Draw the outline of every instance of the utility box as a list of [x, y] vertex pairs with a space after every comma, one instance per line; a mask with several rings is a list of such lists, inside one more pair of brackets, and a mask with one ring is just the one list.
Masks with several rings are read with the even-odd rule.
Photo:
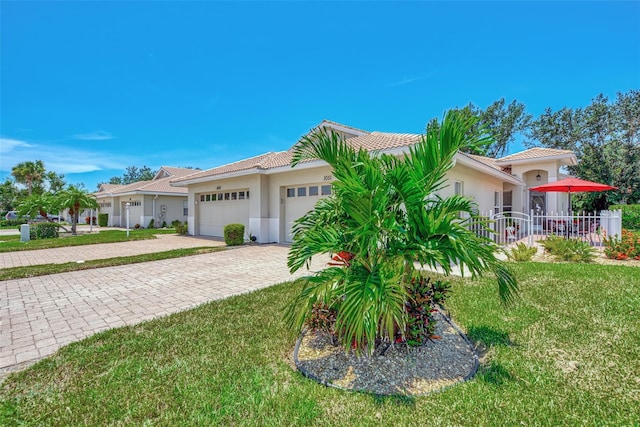
[[26, 242], [30, 241], [30, 225], [28, 224], [22, 224], [20, 227], [21, 238], [21, 242]]

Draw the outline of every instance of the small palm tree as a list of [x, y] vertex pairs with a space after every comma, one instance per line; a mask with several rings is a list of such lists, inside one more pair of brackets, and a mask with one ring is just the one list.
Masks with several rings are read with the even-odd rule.
[[46, 174], [44, 163], [40, 160], [34, 161], [27, 161], [19, 163], [12, 168], [12, 174], [17, 182], [26, 185], [28, 190], [28, 195], [31, 195], [33, 190], [34, 185], [41, 183]]
[[71, 185], [59, 193], [57, 197], [57, 204], [63, 209], [69, 209], [69, 214], [71, 215], [72, 221], [71, 231], [74, 236], [76, 233], [76, 226], [78, 221], [79, 213], [83, 210], [89, 208], [98, 209], [98, 203], [93, 195], [89, 194], [86, 190], [75, 186]]
[[[480, 220], [474, 214], [476, 207], [472, 201], [460, 196], [442, 198], [436, 195], [445, 185], [445, 175], [452, 167], [455, 154], [460, 150], [485, 144], [488, 139], [471, 131], [475, 118], [448, 112], [440, 126], [433, 126], [402, 158], [353, 148], [338, 134], [332, 131], [318, 130], [295, 146], [292, 166], [309, 159], [322, 159], [331, 166], [335, 177], [333, 195], [318, 202], [314, 209], [296, 221], [293, 228], [294, 237], [288, 260], [289, 271], [294, 272], [306, 265], [314, 255], [333, 253], [348, 254], [340, 263], [305, 278], [303, 289], [287, 308], [286, 317], [290, 327], [300, 330], [308, 319], [314, 306], [319, 303], [330, 305], [339, 300], [335, 329], [346, 348], [353, 346], [373, 352], [376, 340], [391, 341], [397, 331], [404, 331], [407, 321], [405, 306], [408, 296], [407, 287], [415, 273], [415, 265], [441, 267], [448, 275], [454, 263], [469, 270], [474, 277], [489, 271], [496, 273], [500, 298], [506, 303], [513, 299], [517, 290], [517, 284], [512, 274], [495, 256], [496, 246], [490, 239], [480, 236], [469, 229], [470, 222]], [[461, 213], [466, 213], [467, 219], [462, 219]]]
[[47, 193], [39, 194], [33, 194], [26, 197], [18, 204], [17, 211], [20, 216], [27, 215], [32, 219], [39, 214], [48, 220], [48, 216], [47, 212], [51, 210], [55, 203], [55, 202], [51, 195]]

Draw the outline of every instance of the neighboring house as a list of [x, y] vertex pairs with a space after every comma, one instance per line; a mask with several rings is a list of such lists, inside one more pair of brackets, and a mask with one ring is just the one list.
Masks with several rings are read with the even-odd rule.
[[170, 225], [173, 220], [186, 221], [188, 216], [187, 207], [187, 188], [174, 187], [169, 184], [170, 180], [182, 177], [197, 172], [192, 169], [162, 166], [152, 180], [136, 182], [124, 185], [101, 184], [99, 191], [94, 194], [99, 205], [99, 213], [108, 213], [108, 225], [126, 227], [126, 204], [129, 203], [129, 222], [131, 229], [137, 224], [147, 228], [152, 218], [156, 227], [160, 227], [163, 221]]
[[[324, 161], [307, 161], [294, 167], [290, 166], [292, 150], [282, 152], [271, 152], [229, 164], [171, 179], [171, 185], [188, 190], [188, 214], [189, 234], [222, 237], [224, 226], [231, 223], [245, 224], [246, 235], [255, 235], [258, 242], [290, 242], [292, 222], [310, 210], [320, 198], [331, 194], [332, 170]], [[527, 188], [559, 179], [561, 167], [576, 164], [576, 156], [570, 151], [541, 148], [534, 148], [499, 159], [459, 153], [455, 157], [455, 165], [447, 174], [449, 185], [440, 192], [441, 197], [457, 194], [469, 197], [477, 203], [480, 212], [528, 211], [538, 205], [545, 210], [566, 210], [566, 193], [530, 193]], [[420, 139], [420, 135], [365, 131], [325, 120], [317, 126], [329, 128], [342, 134], [350, 145], [393, 155], [401, 155]]]

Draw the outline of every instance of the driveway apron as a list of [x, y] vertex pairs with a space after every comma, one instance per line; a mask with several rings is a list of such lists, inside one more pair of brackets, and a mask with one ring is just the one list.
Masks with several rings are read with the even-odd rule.
[[[9, 372], [21, 369], [57, 351], [60, 347], [104, 330], [125, 325], [130, 325], [194, 307], [207, 302], [263, 288], [307, 274], [306, 268], [291, 276], [286, 265], [287, 247], [272, 245], [245, 246], [220, 252], [166, 260], [66, 273], [0, 282], [0, 382]], [[325, 260], [313, 260], [312, 270], [322, 269]]]

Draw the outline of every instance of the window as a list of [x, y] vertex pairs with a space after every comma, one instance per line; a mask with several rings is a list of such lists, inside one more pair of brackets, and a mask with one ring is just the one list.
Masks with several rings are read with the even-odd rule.
[[249, 199], [249, 191], [246, 191], [246, 199]]
[[244, 191], [240, 191], [239, 193], [238, 191], [238, 199], [241, 200], [245, 199], [245, 193]]
[[102, 208], [110, 208], [111, 206], [111, 202], [103, 202], [99, 204], [99, 207]]
[[331, 195], [331, 185], [322, 185], [321, 188], [321, 195]]
[[186, 216], [188, 215], [188, 201], [184, 200], [186, 201], [183, 201], [183, 215]]
[[318, 196], [318, 186], [310, 186], [309, 189], [309, 196]]
[[230, 200], [230, 193], [226, 192], [228, 193], [224, 193], [224, 200], [227, 201], [225, 200]]
[[509, 191], [505, 191], [503, 194], [503, 202], [502, 207], [504, 212], [510, 212], [512, 209], [512, 192], [511, 190]]
[[306, 195], [306, 187], [299, 187], [297, 190], [297, 196], [300, 197], [305, 197]]
[[500, 201], [500, 192], [496, 191], [494, 193], [494, 213], [499, 213], [500, 211], [501, 204]]
[[217, 196], [217, 200], [219, 201], [223, 200], [223, 193], [218, 193]]
[[212, 195], [208, 194], [206, 195], [206, 199], [204, 200], [208, 201], [206, 202], [211, 201], [211, 196]]
[[141, 206], [141, 201], [131, 201], [127, 203], [131, 204], [130, 205], [130, 207], [139, 206]]
[[295, 197], [295, 189], [293, 188], [288, 188], [287, 191], [287, 198]]
[[214, 202], [218, 199], [217, 198], [216, 194], [211, 194], [211, 201]]
[[463, 195], [463, 182], [461, 181], [455, 181], [454, 186], [454, 194], [457, 195]]
[[237, 200], [237, 192], [231, 192], [231, 200]]
[[200, 195], [200, 201], [203, 202], [205, 201], [205, 195]]

